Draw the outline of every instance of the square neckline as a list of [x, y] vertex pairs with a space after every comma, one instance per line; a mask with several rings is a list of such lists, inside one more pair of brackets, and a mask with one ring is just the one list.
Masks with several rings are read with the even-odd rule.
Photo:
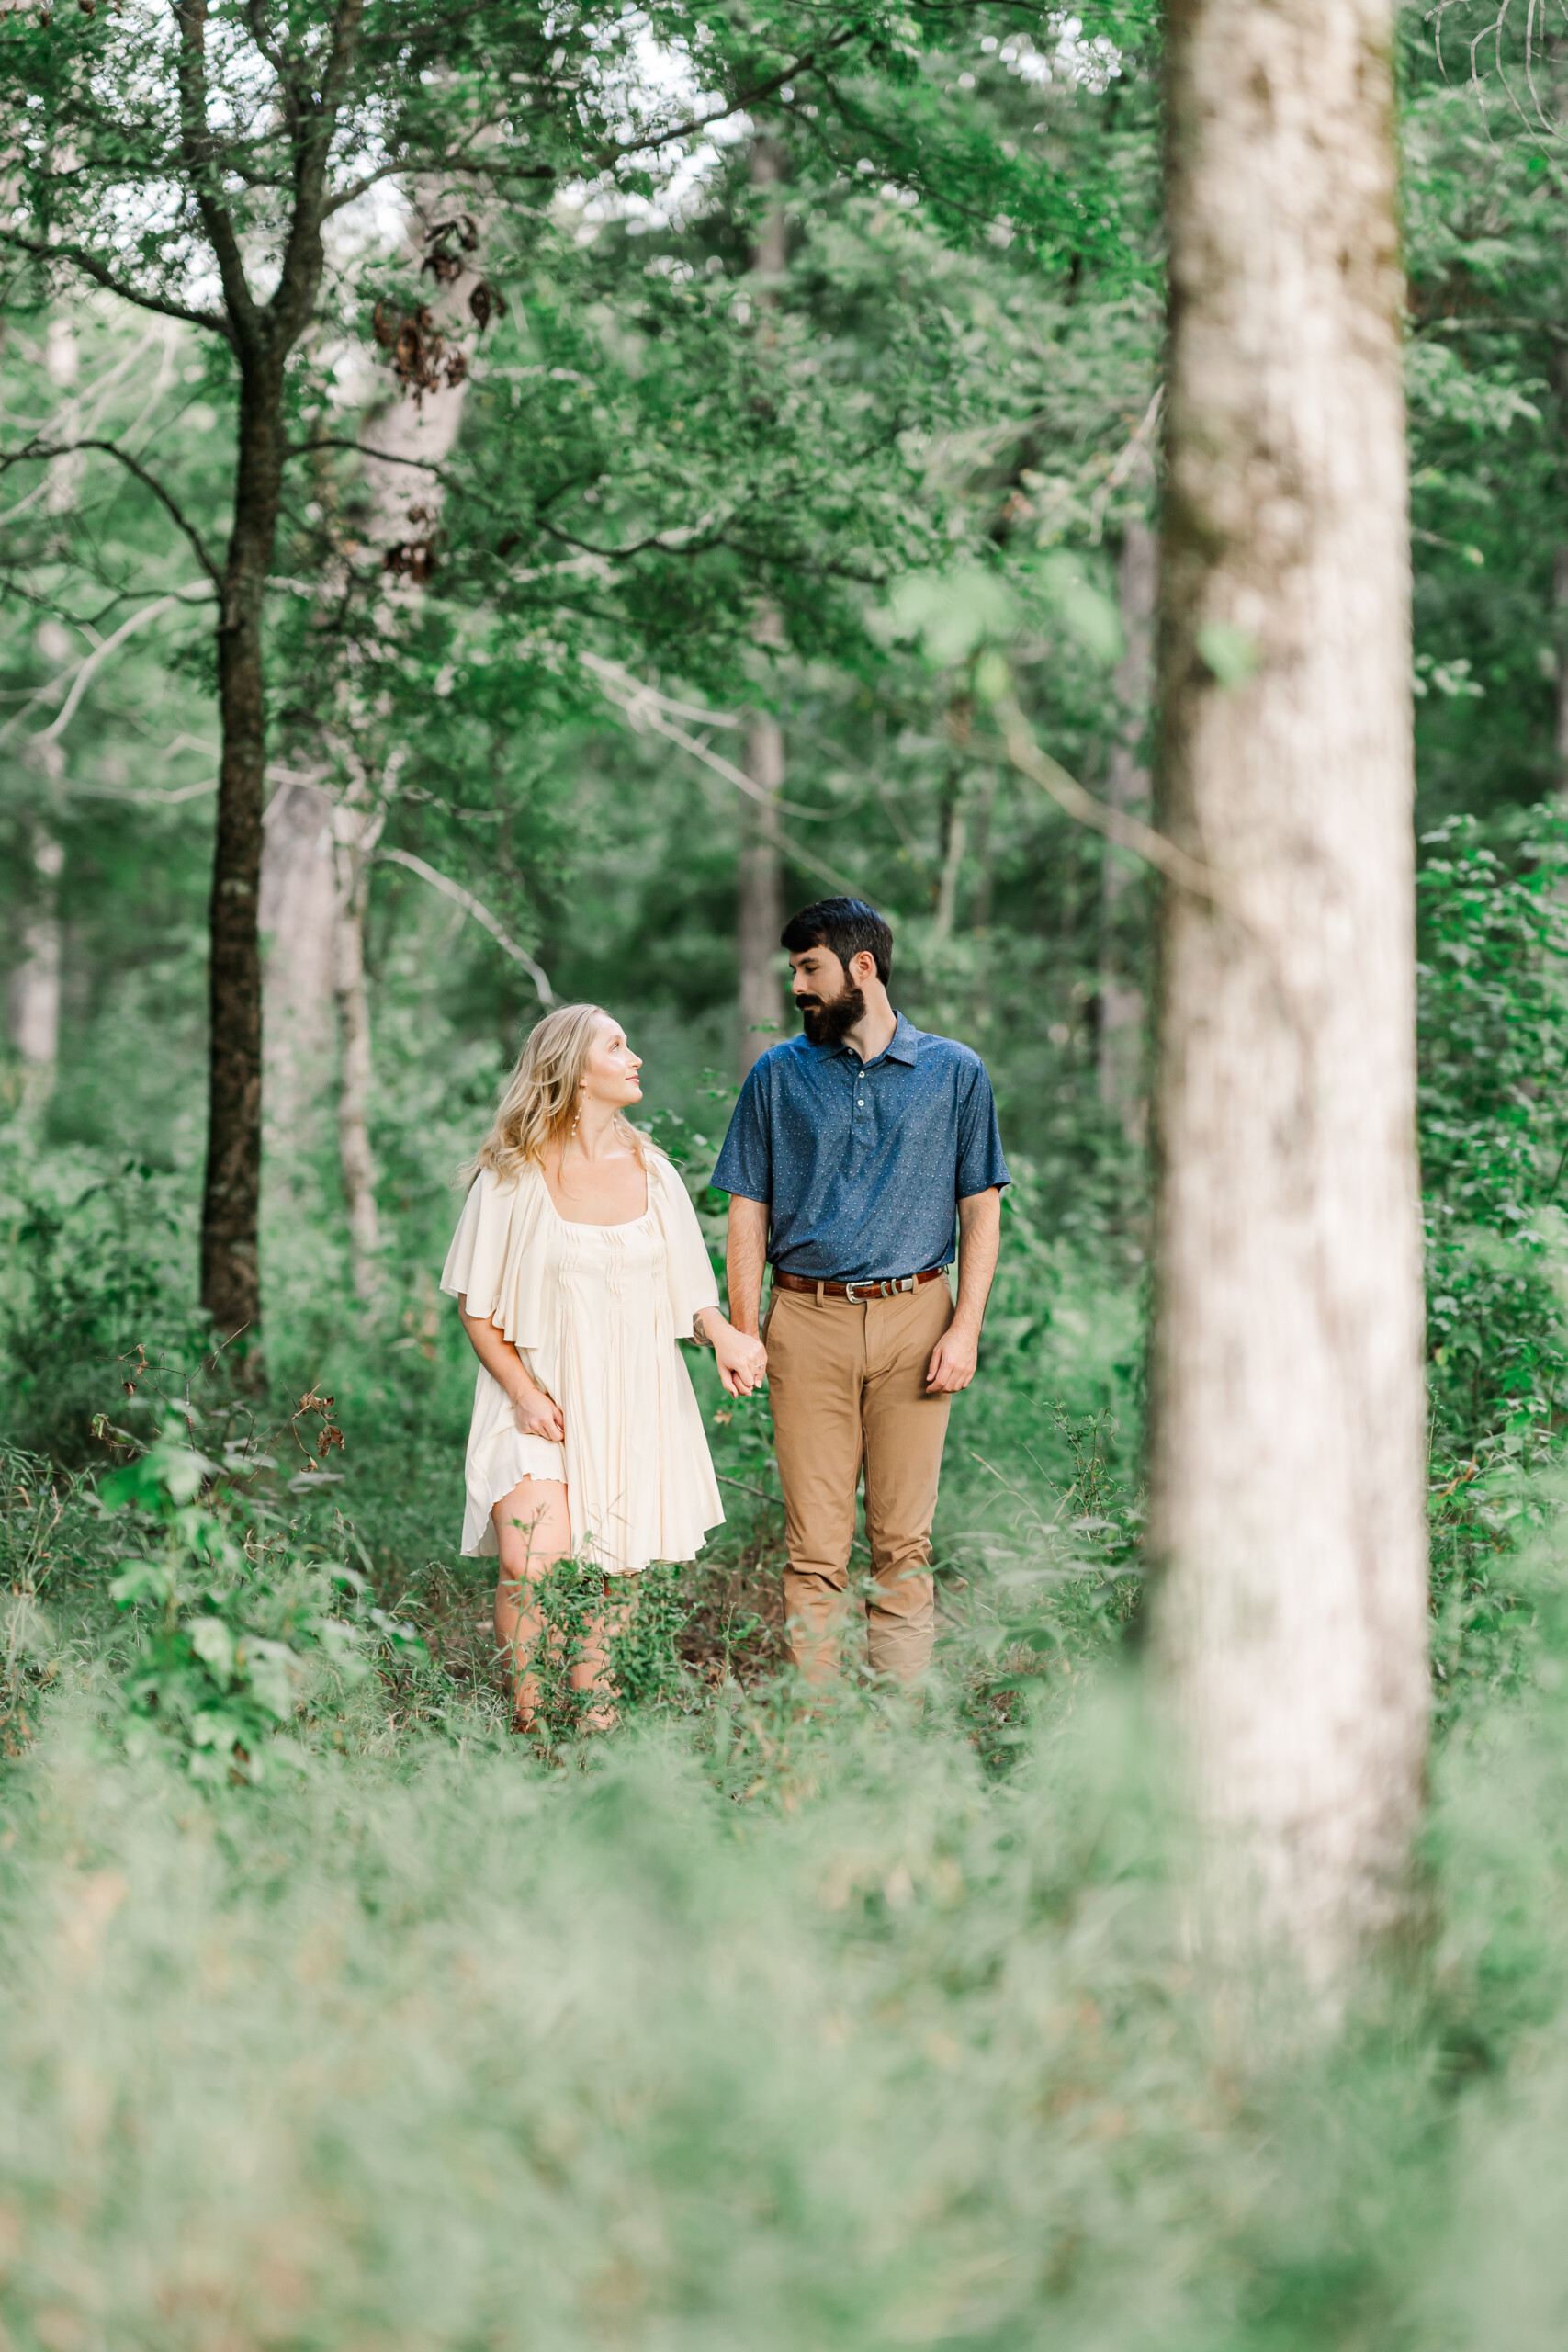
[[554, 1200], [548, 1178], [541, 1166], [538, 1170], [539, 1181], [552, 1213], [559, 1223], [569, 1229], [609, 1232], [623, 1231], [646, 1222], [653, 1211], [653, 1180], [651, 1170], [645, 1166], [645, 1209], [633, 1219], [607, 1222], [569, 1219], [562, 1215]]

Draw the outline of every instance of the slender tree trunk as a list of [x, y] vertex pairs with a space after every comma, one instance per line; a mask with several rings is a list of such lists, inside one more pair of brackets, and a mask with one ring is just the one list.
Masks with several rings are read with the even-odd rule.
[[218, 647], [219, 695], [222, 743], [210, 911], [209, 1021], [209, 1122], [201, 1241], [201, 1300], [225, 1338], [248, 1329], [252, 1352], [259, 1342], [260, 1295], [258, 1231], [262, 1094], [262, 978], [258, 916], [265, 802], [265, 729], [262, 628], [265, 588], [275, 542], [284, 459], [283, 370], [270, 356], [243, 368], [235, 514], [225, 569]]
[[1359, 1947], [1398, 1916], [1422, 1785], [1427, 1714], [1421, 1270], [1414, 1136], [1414, 937], [1408, 558], [1390, 0], [1175, 0], [1168, 32], [1168, 212], [1171, 261], [1168, 446], [1162, 571], [1160, 825], [1214, 875], [1218, 905], [1168, 889], [1160, 937], [1156, 1303], [1151, 1353], [1151, 1549], [1162, 1571], [1155, 1634], [1210, 1860], [1199, 1917], [1212, 1950], [1274, 1951], [1334, 1999]]
[[[758, 1057], [783, 1034], [784, 1001], [778, 965], [780, 933], [784, 922], [782, 862], [777, 808], [745, 798], [741, 807], [737, 900], [739, 1073], [743, 1080]], [[759, 340], [765, 348], [773, 340], [768, 322], [787, 267], [787, 232], [779, 188], [784, 172], [784, 153], [778, 142], [760, 133], [752, 139], [750, 161], [751, 185], [765, 199], [751, 265], [761, 326]], [[783, 729], [773, 714], [758, 708], [749, 718], [744, 763], [746, 773], [775, 803], [785, 778], [785, 748]], [[758, 616], [754, 632], [760, 648], [780, 650], [784, 640], [777, 615], [765, 605]]]
[[339, 1156], [351, 1248], [353, 1286], [357, 1299], [367, 1303], [375, 1297], [378, 1273], [379, 1230], [368, 1119], [372, 1075], [371, 1034], [364, 960], [364, 930], [371, 854], [380, 826], [361, 805], [343, 804], [336, 814], [338, 888], [337, 917], [333, 929], [333, 976], [340, 1038], [338, 1108]]
[[[59, 884], [65, 855], [51, 821], [65, 770], [65, 754], [59, 741], [46, 741], [31, 746], [28, 763], [44, 778], [44, 801], [32, 817], [28, 854], [32, 871], [29, 900], [22, 929], [20, 959], [11, 978], [6, 1012], [9, 1038], [24, 1063], [27, 1100], [34, 1106], [46, 1101], [53, 1087], [58, 1059], [62, 954]], [[51, 428], [58, 442], [73, 442], [80, 432], [78, 345], [70, 315], [58, 310], [49, 319], [45, 338], [45, 369], [56, 400]], [[83, 461], [80, 452], [71, 451], [50, 460], [46, 495], [47, 512], [64, 522], [75, 504]]]
[[265, 956], [264, 981], [264, 1111], [267, 1148], [283, 1153], [285, 1166], [312, 1140], [317, 1102], [330, 1072], [334, 989], [333, 944], [336, 895], [333, 798], [319, 783], [293, 778], [276, 786], [265, 811], [259, 919]]
[[739, 1035], [739, 1069], [742, 1078], [783, 1032], [783, 991], [778, 971], [779, 940], [784, 918], [782, 900], [782, 873], [776, 801], [785, 773], [783, 729], [771, 713], [754, 712], [748, 722], [744, 765], [748, 776], [771, 797], [767, 806], [745, 797], [741, 805], [741, 842], [739, 861], [737, 906]]
[[[1144, 815], [1148, 804], [1151, 776], [1139, 753], [1147, 729], [1153, 681], [1153, 644], [1158, 575], [1158, 542], [1147, 522], [1136, 513], [1129, 515], [1118, 564], [1118, 591], [1125, 650], [1113, 679], [1122, 721], [1108, 767], [1107, 802], [1123, 813]], [[1144, 1065], [1144, 999], [1122, 934], [1122, 899], [1135, 870], [1130, 862], [1108, 844], [1101, 864], [1101, 939], [1098, 1037], [1100, 1097], [1104, 1109], [1117, 1120], [1130, 1141], [1142, 1144], [1146, 1127], [1147, 1101]]]
[[59, 906], [59, 882], [63, 865], [63, 849], [45, 825], [35, 822], [30, 831], [31, 897], [21, 928], [21, 956], [10, 978], [6, 1023], [11, 1043], [23, 1062], [27, 1097], [33, 1104], [48, 1098], [58, 1060], [62, 964], [62, 933]]
[[[353, 783], [333, 809], [336, 874], [333, 952], [340, 1050], [337, 1116], [340, 1175], [349, 1232], [354, 1290], [362, 1305], [373, 1305], [378, 1292], [380, 1234], [369, 1120], [373, 1071], [371, 1012], [365, 961], [365, 930], [371, 864], [404, 752], [394, 746], [377, 775], [357, 751], [349, 757]], [[361, 435], [368, 451], [362, 481], [369, 509], [367, 538], [373, 548], [435, 541], [444, 494], [438, 481], [423, 469], [443, 464], [457, 444], [466, 403], [467, 379], [428, 390], [418, 402], [396, 390], [367, 421]], [[425, 251], [439, 188], [416, 187], [405, 232], [405, 255], [416, 267]], [[429, 306], [435, 328], [456, 338], [467, 322], [460, 280], [442, 288]], [[388, 606], [416, 599], [422, 590], [406, 578], [388, 584]], [[350, 695], [349, 731], [364, 741], [366, 714]]]

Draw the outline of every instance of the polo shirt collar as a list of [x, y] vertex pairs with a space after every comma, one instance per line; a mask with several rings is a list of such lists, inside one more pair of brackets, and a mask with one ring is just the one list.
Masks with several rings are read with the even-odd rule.
[[896, 1026], [894, 1037], [886, 1050], [885, 1057], [913, 1066], [917, 1060], [919, 1033], [900, 1011], [896, 1017]]
[[[892, 1060], [912, 1066], [917, 1062], [919, 1033], [899, 1011], [896, 1015], [896, 1025], [893, 1038], [877, 1060]], [[837, 1044], [818, 1046], [814, 1049], [818, 1059], [844, 1057], [857, 1058], [848, 1042], [840, 1041]]]

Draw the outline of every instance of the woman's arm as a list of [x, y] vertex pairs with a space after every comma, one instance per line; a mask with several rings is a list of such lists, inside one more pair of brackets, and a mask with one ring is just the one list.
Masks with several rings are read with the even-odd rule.
[[766, 1380], [766, 1351], [760, 1339], [735, 1329], [716, 1306], [702, 1309], [694, 1319], [694, 1334], [714, 1347], [722, 1385], [730, 1396], [748, 1396]]
[[468, 1314], [465, 1295], [458, 1297], [458, 1309], [465, 1330], [482, 1365], [513, 1402], [519, 1431], [557, 1443], [564, 1442], [564, 1420], [559, 1408], [530, 1377], [515, 1350], [491, 1320]]

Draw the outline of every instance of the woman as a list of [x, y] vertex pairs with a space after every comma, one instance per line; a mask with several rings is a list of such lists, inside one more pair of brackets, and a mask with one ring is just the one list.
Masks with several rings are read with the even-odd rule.
[[[764, 1349], [725, 1319], [698, 1222], [678, 1172], [625, 1115], [640, 1098], [639, 1062], [619, 1024], [598, 1006], [576, 1004], [553, 1011], [532, 1030], [502, 1095], [494, 1124], [473, 1165], [466, 1205], [442, 1275], [480, 1363], [468, 1453], [464, 1555], [499, 1555], [494, 1629], [513, 1662], [514, 1726], [530, 1729], [539, 1700], [532, 1662], [542, 1622], [529, 1589], [555, 1563], [576, 1553], [622, 1586], [651, 1561], [689, 1561], [723, 1515], [700, 1414], [676, 1341], [694, 1336], [713, 1344], [726, 1391], [749, 1395], [766, 1372]], [[572, 1688], [604, 1694], [591, 1724], [609, 1721], [608, 1639], [626, 1611], [622, 1604], [596, 1615], [571, 1672]]]

